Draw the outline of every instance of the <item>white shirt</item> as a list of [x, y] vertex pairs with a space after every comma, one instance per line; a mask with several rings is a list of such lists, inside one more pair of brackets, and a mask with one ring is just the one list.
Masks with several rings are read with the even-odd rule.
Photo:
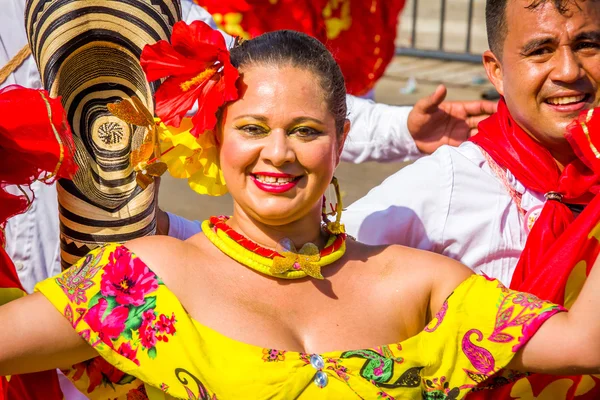
[[[519, 211], [507, 188], [491, 168], [480, 148], [469, 141], [456, 149], [445, 145], [431, 156], [423, 158], [386, 179], [383, 183], [369, 192], [366, 196], [349, 206], [342, 218], [348, 232], [360, 241], [370, 244], [399, 244], [435, 252], [458, 260], [476, 272], [482, 272], [501, 281], [506, 285], [510, 284], [515, 267], [526, 241], [528, 230], [525, 226], [525, 218]], [[521, 194], [521, 207], [526, 212], [540, 209], [545, 200], [542, 194], [528, 190], [507, 171], [507, 183]]]

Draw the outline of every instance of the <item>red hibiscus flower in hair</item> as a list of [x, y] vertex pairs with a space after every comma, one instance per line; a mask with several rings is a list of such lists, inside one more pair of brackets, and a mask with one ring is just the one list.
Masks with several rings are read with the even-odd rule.
[[163, 40], [144, 48], [141, 57], [141, 64], [149, 82], [166, 78], [155, 94], [156, 113], [166, 125], [179, 127], [181, 120], [197, 100], [199, 109], [192, 119], [194, 126], [191, 132], [196, 136], [213, 129], [217, 122], [216, 113], [225, 102], [236, 100], [238, 96], [236, 81], [239, 76], [237, 69], [231, 64], [229, 52], [222, 34], [201, 21], [195, 21], [189, 25], [180, 20], [173, 27], [170, 44]]

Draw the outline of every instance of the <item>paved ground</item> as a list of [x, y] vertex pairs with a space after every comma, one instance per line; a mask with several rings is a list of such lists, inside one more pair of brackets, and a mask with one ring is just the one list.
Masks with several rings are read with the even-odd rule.
[[[386, 70], [386, 75], [378, 82], [375, 92], [375, 99], [380, 102], [397, 105], [411, 105], [418, 99], [431, 93], [439, 83], [444, 83], [449, 87], [448, 100], [465, 100], [478, 99], [483, 91], [491, 85], [478, 83], [483, 77], [486, 83], [483, 69], [480, 65], [464, 63], [405, 57], [396, 57]], [[227, 214], [231, 212], [231, 198], [227, 196], [215, 198], [195, 194], [188, 186], [186, 180], [177, 180], [165, 175], [161, 186], [160, 203], [164, 209], [192, 219], [204, 219], [211, 215], [220, 214]], [[342, 163], [336, 173], [344, 195], [344, 204], [349, 204], [359, 198], [403, 166], [397, 163], [385, 164], [368, 163], [357, 165]], [[447, 19], [445, 41], [450, 50], [464, 51], [467, 8], [468, 0], [447, 1]], [[419, 4], [418, 34], [417, 41], [421, 46], [435, 48], [439, 30], [439, 1], [421, 0]], [[482, 52], [486, 47], [483, 11], [484, 1], [476, 0], [474, 4], [473, 51]], [[399, 35], [398, 44], [409, 43], [413, 0], [408, 1], [399, 25]], [[417, 80], [417, 88], [414, 93], [406, 95], [400, 91], [411, 77]]]

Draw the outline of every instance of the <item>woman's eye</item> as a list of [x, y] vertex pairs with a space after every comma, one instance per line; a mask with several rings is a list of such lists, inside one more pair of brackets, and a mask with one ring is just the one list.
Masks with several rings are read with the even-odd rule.
[[244, 126], [236, 128], [250, 135], [262, 135], [267, 133], [266, 129], [262, 127], [255, 125], [246, 125]]
[[319, 135], [321, 132], [315, 129], [307, 127], [301, 127], [294, 129], [292, 133], [297, 135], [301, 137], [310, 137]]

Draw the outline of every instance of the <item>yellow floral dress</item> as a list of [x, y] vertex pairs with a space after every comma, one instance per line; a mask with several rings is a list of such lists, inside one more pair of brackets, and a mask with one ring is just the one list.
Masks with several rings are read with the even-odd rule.
[[530, 295], [509, 290], [497, 281], [480, 276], [470, 277], [451, 294], [435, 317], [421, 333], [401, 342], [366, 349], [310, 354], [254, 346], [233, 340], [194, 321], [187, 313], [177, 298], [143, 262], [122, 245], [112, 244], [94, 250], [63, 274], [40, 283], [35, 289], [47, 297], [68, 320], [81, 337], [97, 350], [99, 357], [74, 366], [65, 373], [83, 393], [94, 399], [152, 400], [163, 399], [353, 399], [460, 399], [476, 386], [507, 365], [517, 351], [546, 319], [563, 309]]

